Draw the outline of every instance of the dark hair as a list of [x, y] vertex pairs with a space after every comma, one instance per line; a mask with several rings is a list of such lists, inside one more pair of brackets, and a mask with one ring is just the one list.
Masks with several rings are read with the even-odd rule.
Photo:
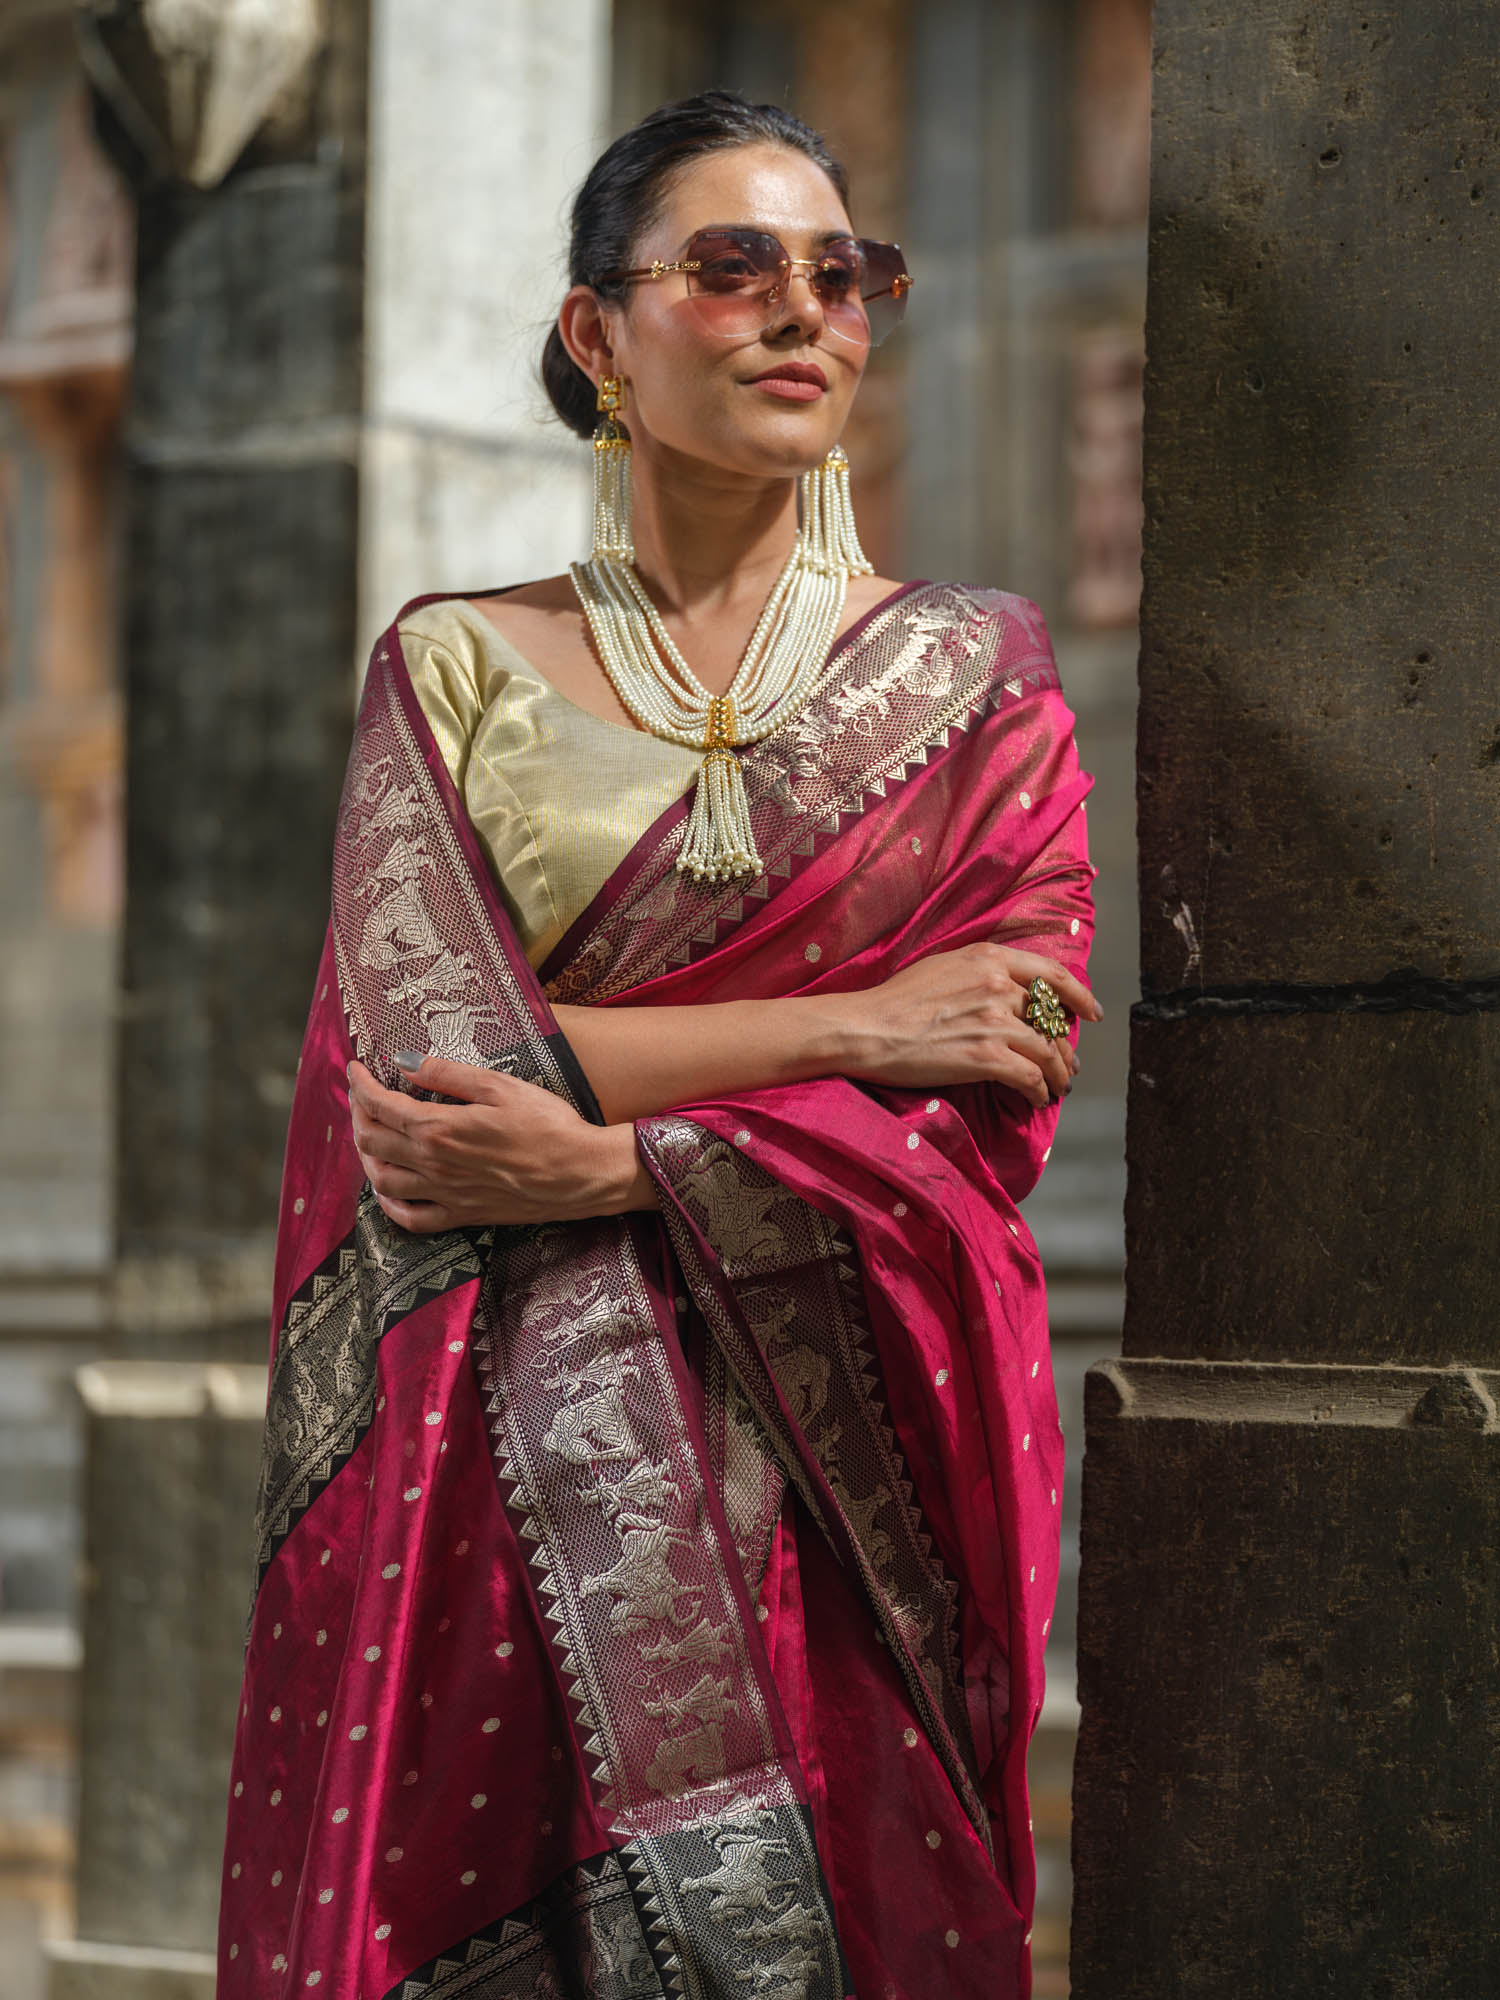
[[[600, 282], [603, 275], [630, 266], [634, 246], [658, 214], [672, 177], [692, 161], [709, 153], [745, 145], [776, 144], [802, 153], [824, 171], [847, 206], [848, 177], [821, 135], [778, 105], [753, 105], [736, 92], [710, 91], [658, 108], [614, 141], [592, 166], [572, 207], [568, 268], [569, 285], [588, 284], [604, 298], [623, 297], [624, 287]], [[577, 435], [589, 437], [597, 421], [595, 388], [569, 356], [555, 323], [547, 338], [541, 362], [542, 382], [558, 415]]]

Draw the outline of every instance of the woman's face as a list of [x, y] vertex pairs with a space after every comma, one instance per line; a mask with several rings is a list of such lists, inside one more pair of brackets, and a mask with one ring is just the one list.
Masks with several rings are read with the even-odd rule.
[[[796, 270], [763, 331], [729, 337], [717, 330], [679, 272], [629, 286], [624, 302], [603, 307], [613, 372], [626, 378], [624, 415], [633, 440], [751, 476], [781, 478], [815, 466], [840, 438], [869, 350], [831, 331], [803, 270]], [[675, 177], [657, 218], [632, 251], [632, 267], [676, 261], [695, 232], [710, 226], [745, 225], [774, 235], [793, 259], [814, 259], [831, 237], [852, 235], [850, 218], [828, 176], [804, 154], [779, 146], [755, 144], [704, 155]], [[792, 362], [816, 373], [811, 384], [777, 387], [774, 372]]]

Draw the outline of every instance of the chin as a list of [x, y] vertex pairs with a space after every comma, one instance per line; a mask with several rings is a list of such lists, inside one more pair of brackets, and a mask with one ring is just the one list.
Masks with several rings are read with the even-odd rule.
[[794, 477], [817, 466], [838, 441], [843, 424], [832, 425], [825, 410], [769, 414], [770, 421], [757, 424], [752, 431], [745, 433], [730, 461], [735, 469], [765, 477]]

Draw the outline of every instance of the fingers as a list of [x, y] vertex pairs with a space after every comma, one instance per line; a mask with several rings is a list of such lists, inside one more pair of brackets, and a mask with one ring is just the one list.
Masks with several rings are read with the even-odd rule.
[[460, 1225], [447, 1209], [436, 1203], [406, 1201], [377, 1194], [377, 1200], [383, 1211], [400, 1227], [416, 1234], [431, 1234]]
[[1095, 1022], [1103, 1019], [1103, 1010], [1086, 984], [1056, 960], [1039, 954], [1016, 950], [1006, 952], [1014, 976], [1021, 975], [1021, 983], [1028, 985], [1032, 978], [1040, 976], [1053, 986], [1064, 1006], [1086, 1021]]
[[417, 1122], [412, 1115], [424, 1109], [410, 1098], [382, 1086], [361, 1061], [353, 1060], [347, 1068], [351, 1116], [373, 1126], [377, 1125], [399, 1133], [409, 1133]]
[[396, 1062], [403, 1075], [417, 1086], [460, 1101], [494, 1103], [515, 1080], [499, 1072], [431, 1055], [404, 1052], [396, 1055]]

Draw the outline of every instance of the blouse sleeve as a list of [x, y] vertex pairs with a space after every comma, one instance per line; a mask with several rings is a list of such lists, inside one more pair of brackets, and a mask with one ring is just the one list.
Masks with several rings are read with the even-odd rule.
[[403, 656], [411, 682], [458, 793], [463, 796], [470, 750], [483, 708], [479, 682], [479, 664], [472, 646], [463, 643], [464, 634], [455, 633], [452, 643], [431, 636], [410, 620], [399, 627]]

